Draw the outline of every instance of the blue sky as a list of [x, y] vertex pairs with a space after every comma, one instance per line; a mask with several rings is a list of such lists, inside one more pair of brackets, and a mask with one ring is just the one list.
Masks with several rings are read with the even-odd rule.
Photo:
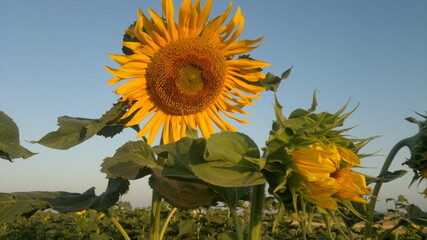
[[[312, 1], [257, 1], [235, 0], [233, 10], [240, 6], [245, 16], [245, 29], [240, 39], [264, 37], [263, 45], [251, 53], [252, 57], [270, 62], [272, 66], [263, 70], [278, 75], [294, 64], [293, 71], [289, 79], [282, 83], [278, 95], [286, 116], [296, 108], [309, 108], [314, 89], [318, 90], [319, 111], [335, 112], [350, 99], [349, 110], [359, 104], [358, 110], [346, 121], [346, 127], [359, 125], [349, 133], [357, 137], [382, 136], [369, 144], [362, 152], [368, 153], [377, 152], [379, 156], [364, 159], [362, 173], [377, 175], [388, 152], [395, 143], [418, 132], [417, 126], [403, 119], [427, 111], [427, 1], [417, 0], [340, 1], [336, 0]], [[107, 182], [99, 167], [105, 157], [112, 156], [117, 148], [130, 140], [135, 140], [136, 133], [130, 128], [112, 139], [96, 137], [67, 151], [55, 150], [24, 141], [37, 140], [47, 133], [57, 129], [56, 118], [64, 115], [76, 117], [97, 118], [107, 110], [119, 97], [112, 92], [116, 87], [104, 83], [112, 77], [103, 66], [119, 67], [106, 55], [110, 53], [120, 54], [123, 32], [137, 17], [137, 7], [145, 12], [148, 7], [160, 12], [161, 0], [95, 1], [55, 1], [51, 0], [25, 1], [0, 1], [0, 110], [12, 117], [19, 127], [22, 145], [39, 154], [26, 160], [18, 159], [13, 163], [0, 160], [0, 192], [47, 190], [56, 191], [82, 192], [95, 185], [98, 194], [104, 190]], [[234, 124], [238, 129], [251, 137], [262, 147], [274, 118], [272, 92], [265, 92], [255, 106], [245, 108], [253, 117], [244, 117], [252, 123], [245, 125]], [[383, 186], [380, 196], [384, 199], [402, 194], [426, 211], [426, 200], [419, 194], [427, 185], [426, 180], [418, 186], [407, 187], [413, 175], [411, 171], [405, 177]], [[132, 202], [134, 206], [148, 206], [151, 194], [146, 179], [131, 182], [131, 191], [122, 199]], [[407, 169], [401, 165], [409, 155], [409, 151], [404, 149], [393, 164], [390, 170]], [[216, 0], [211, 17], [220, 13], [228, 6], [228, 1]], [[380, 210], [393, 206], [380, 203]]]

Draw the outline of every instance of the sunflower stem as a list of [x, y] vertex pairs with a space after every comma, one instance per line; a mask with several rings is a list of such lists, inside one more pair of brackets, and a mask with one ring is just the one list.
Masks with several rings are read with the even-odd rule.
[[[377, 202], [379, 193], [383, 182], [382, 181], [378, 181], [375, 185], [374, 189], [371, 196], [370, 201], [367, 207], [367, 220], [365, 223], [365, 238], [366, 240], [370, 240], [372, 235], [372, 230], [373, 220], [376, 203]], [[400, 141], [391, 149], [384, 163], [379, 175], [381, 175], [388, 171], [388, 170], [396, 155], [400, 150], [401, 148], [405, 147], [405, 146], [410, 148], [411, 144], [412, 138], [408, 138]]]
[[167, 218], [166, 219], [161, 231], [159, 238], [159, 240], [162, 240], [166, 231], [168, 225], [170, 221], [170, 220], [174, 214], [177, 210], [177, 209], [175, 206], [170, 212]]
[[118, 221], [116, 218], [112, 217], [110, 213], [108, 212], [104, 212], [105, 216], [106, 215], [116, 228], [121, 234], [125, 240], [130, 240], [130, 238], [125, 230], [122, 226]]
[[242, 228], [241, 223], [238, 216], [237, 215], [236, 208], [232, 207], [234, 208], [230, 208], [230, 211], [234, 224], [236, 230], [237, 240], [243, 240], [243, 232]]
[[264, 200], [265, 194], [265, 184], [261, 184], [261, 185], [252, 186], [251, 199], [250, 215], [249, 226], [249, 239], [252, 240], [260, 240], [261, 238], [261, 230], [263, 215]]
[[152, 197], [151, 209], [150, 222], [150, 239], [153, 240], [159, 240], [160, 228], [160, 218], [161, 208], [162, 198], [153, 188]]

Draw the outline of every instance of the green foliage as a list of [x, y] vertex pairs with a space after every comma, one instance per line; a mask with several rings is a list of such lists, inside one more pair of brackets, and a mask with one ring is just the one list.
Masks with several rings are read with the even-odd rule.
[[133, 142], [128, 142], [118, 149], [113, 157], [105, 158], [103, 162], [101, 171], [107, 174], [107, 178], [120, 178], [124, 179], [133, 180], [141, 178], [147, 175], [151, 174], [151, 169], [157, 167], [156, 160], [151, 148], [145, 141], [137, 141]]
[[47, 134], [38, 141], [30, 141], [33, 143], [43, 144], [44, 146], [56, 149], [68, 149], [83, 142], [97, 134], [106, 137], [112, 137], [123, 130], [127, 121], [129, 121], [130, 117], [126, 119], [121, 119], [121, 118], [129, 107], [128, 102], [121, 102], [117, 103], [99, 119], [76, 118], [64, 116], [58, 118], [59, 130]]
[[269, 72], [270, 73], [267, 73], [265, 78], [256, 83], [256, 85], [262, 86], [271, 91], [277, 92], [278, 89], [282, 80], [284, 80], [288, 78], [292, 70], [293, 66], [292, 67], [288, 69], [284, 72], [282, 73], [281, 77], [279, 77]]
[[164, 145], [157, 146], [153, 148], [156, 154], [167, 159], [162, 172], [163, 177], [177, 178], [188, 181], [203, 181], [212, 185], [224, 187], [239, 187], [250, 186], [264, 183], [265, 179], [260, 172], [260, 168], [263, 164], [263, 160], [259, 158], [259, 152], [255, 143], [247, 136], [241, 133], [229, 132], [223, 132], [212, 135], [209, 139], [199, 139], [183, 138], [177, 142]]
[[0, 111], [0, 158], [6, 159], [10, 161], [16, 158], [23, 158], [25, 159], [36, 154], [31, 152], [22, 146], [20, 145], [19, 132], [18, 128], [15, 122], [8, 116], [4, 112]]
[[0, 193], [0, 223], [12, 220], [20, 216], [25, 215], [30, 216], [38, 210], [42, 210], [50, 208], [64, 213], [71, 212], [75, 212], [90, 208], [99, 211], [105, 211], [112, 206], [119, 200], [119, 196], [125, 193], [128, 189], [129, 183], [127, 180], [119, 179], [110, 179], [106, 191], [97, 197], [95, 194], [94, 188], [91, 188], [82, 194], [65, 192], [50, 192]]
[[393, 172], [391, 172], [387, 171], [382, 174], [381, 174], [377, 177], [373, 179], [370, 179], [370, 182], [389, 182], [401, 177], [405, 175], [408, 172], [405, 170], [397, 170]]

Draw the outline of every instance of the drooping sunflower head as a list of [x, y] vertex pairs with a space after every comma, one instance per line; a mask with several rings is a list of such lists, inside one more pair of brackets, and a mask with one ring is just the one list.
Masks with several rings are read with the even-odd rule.
[[266, 76], [259, 69], [270, 65], [265, 62], [252, 59], [246, 56], [234, 58], [235, 55], [244, 54], [258, 47], [257, 43], [261, 41], [262, 37], [255, 40], [237, 40], [244, 27], [244, 18], [239, 7], [229, 22], [224, 25], [233, 7], [231, 3], [224, 13], [212, 20], [208, 19], [212, 6], [212, 0], [207, 0], [203, 8], [200, 1], [184, 0], [178, 12], [178, 21], [175, 23], [175, 12], [172, 0], [162, 0], [163, 17], [149, 8], [150, 19], [139, 9], [139, 18], [134, 25], [126, 31], [127, 39], [123, 43], [126, 55], [109, 55], [123, 67], [117, 69], [107, 68], [109, 72], [115, 75], [108, 83], [115, 84], [123, 80], [129, 80], [116, 89], [116, 93], [122, 95], [121, 101], [129, 101], [131, 108], [122, 118], [132, 117], [127, 126], [138, 124], [147, 119], [146, 123], [139, 133], [137, 137], [142, 137], [149, 133], [148, 142], [151, 144], [159, 130], [163, 128], [162, 139], [164, 143], [173, 142], [178, 140], [186, 135], [187, 126], [200, 130], [205, 139], [215, 132], [214, 125], [224, 131], [237, 131], [223, 117], [232, 118], [242, 123], [248, 122], [231, 115], [235, 113], [247, 114], [242, 108], [246, 105], [252, 105], [253, 100], [259, 98], [259, 93], [266, 89], [257, 83]]
[[368, 203], [360, 195], [370, 194], [370, 189], [366, 185], [366, 181], [365, 176], [359, 173], [352, 171], [352, 168], [360, 163], [359, 157], [354, 153], [348, 149], [337, 146], [333, 143], [328, 144], [315, 144], [299, 149], [292, 151], [292, 164], [296, 165], [295, 175], [299, 179], [300, 183], [295, 186], [297, 191], [301, 192], [307, 196], [308, 201], [325, 208], [332, 209], [338, 209], [337, 201], [348, 200], [363, 203]]
[[342, 129], [345, 120], [351, 113], [343, 113], [346, 107], [341, 108], [337, 113], [332, 114], [327, 112], [314, 113], [317, 103], [314, 95], [313, 104], [309, 110], [298, 109], [292, 112], [288, 118], [284, 117], [281, 111], [281, 107], [277, 102], [275, 107], [277, 119], [274, 123], [267, 146], [267, 163], [263, 172], [269, 184], [269, 191], [289, 209], [300, 210], [296, 207], [309, 205], [329, 209], [337, 210], [340, 203], [350, 207], [350, 202], [367, 203], [362, 196], [370, 193], [371, 189], [367, 185], [365, 175], [355, 172], [354, 168], [361, 164], [360, 158], [363, 156], [358, 154], [359, 149], [373, 138], [361, 139], [352, 139], [342, 134], [349, 129]]

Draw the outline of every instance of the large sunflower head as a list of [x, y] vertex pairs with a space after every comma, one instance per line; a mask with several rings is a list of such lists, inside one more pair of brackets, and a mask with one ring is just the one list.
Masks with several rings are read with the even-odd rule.
[[259, 98], [259, 92], [266, 89], [255, 84], [266, 76], [259, 71], [261, 67], [270, 66], [265, 62], [252, 59], [246, 56], [234, 58], [235, 55], [243, 54], [256, 48], [263, 37], [253, 40], [237, 40], [244, 27], [244, 18], [239, 7], [228, 23], [224, 24], [230, 13], [232, 5], [231, 3], [224, 13], [212, 20], [208, 20], [212, 5], [212, 0], [207, 0], [205, 5], [201, 8], [201, 1], [184, 0], [178, 12], [178, 22], [175, 22], [175, 12], [172, 0], [162, 0], [163, 17], [149, 8], [150, 19], [139, 9], [139, 18], [134, 25], [126, 31], [128, 41], [124, 41], [125, 55], [109, 55], [123, 67], [117, 69], [107, 68], [109, 72], [115, 75], [108, 83], [115, 84], [123, 80], [130, 80], [116, 89], [116, 93], [122, 95], [121, 101], [128, 101], [131, 105], [129, 111], [122, 118], [132, 117], [127, 126], [138, 124], [147, 118], [146, 125], [139, 131], [138, 138], [149, 134], [148, 143], [152, 143], [159, 130], [163, 128], [162, 139], [164, 143], [173, 142], [178, 140], [186, 135], [187, 126], [200, 130], [205, 139], [215, 132], [214, 125], [224, 131], [237, 131], [222, 116], [232, 118], [242, 123], [248, 123], [230, 114], [237, 113], [248, 114], [241, 109], [246, 105], [252, 105], [252, 100]]

